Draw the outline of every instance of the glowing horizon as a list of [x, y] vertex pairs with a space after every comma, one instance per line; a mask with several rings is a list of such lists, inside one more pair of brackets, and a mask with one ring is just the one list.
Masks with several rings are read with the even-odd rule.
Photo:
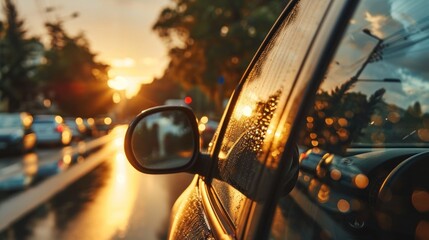
[[[112, 1], [96, 0], [92, 1], [78, 0], [71, 1], [65, 0], [58, 0], [45, 2], [21, 0], [14, 0], [20, 19], [24, 20], [24, 27], [27, 31], [27, 37], [37, 37], [47, 45], [50, 41], [45, 26], [46, 22], [59, 20], [63, 21], [63, 27], [71, 37], [83, 33], [89, 44], [91, 51], [96, 54], [96, 60], [111, 66], [109, 73], [110, 77], [122, 76], [128, 79], [135, 79], [143, 84], [150, 83], [153, 79], [161, 76], [168, 63], [167, 48], [159, 37], [152, 30], [152, 26], [162, 9], [168, 5], [169, 0], [153, 1], [146, 0], [134, 1]], [[70, 17], [73, 12], [79, 13], [78, 17]], [[0, 19], [4, 19], [3, 11], [0, 11]], [[45, 10], [49, 7], [54, 10], [48, 12]]]
[[127, 99], [131, 99], [133, 97], [137, 95], [140, 90], [141, 85], [146, 84], [152, 82], [152, 79], [145, 78], [139, 77], [122, 75], [120, 76], [118, 75], [108, 80], [108, 86], [113, 89], [119, 91], [124, 91], [125, 96]]

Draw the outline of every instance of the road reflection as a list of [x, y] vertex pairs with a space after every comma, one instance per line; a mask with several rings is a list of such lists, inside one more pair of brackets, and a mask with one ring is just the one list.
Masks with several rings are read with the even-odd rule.
[[36, 154], [35, 153], [31, 153], [26, 155], [25, 154], [23, 161], [23, 170], [26, 176], [33, 176], [37, 173], [38, 169], [38, 159]]
[[62, 192], [49, 202], [32, 214], [14, 226], [14, 236], [18, 239], [126, 239], [165, 239], [166, 235], [170, 210], [174, 201], [190, 182], [193, 176], [188, 174], [160, 175], [145, 175], [134, 170], [127, 160], [123, 151], [123, 139], [126, 127], [114, 129], [115, 139], [99, 151], [112, 151], [108, 159], [89, 174], [85, 176]]
[[61, 148], [49, 148], [37, 149], [37, 151], [29, 152], [22, 155], [10, 155], [0, 154], [0, 202], [6, 198], [10, 197], [15, 193], [29, 189], [42, 181], [48, 178], [61, 173], [73, 165], [84, 161], [87, 156], [94, 152], [109, 141], [109, 136], [105, 136], [95, 139], [88, 139], [73, 143], [73, 145]]

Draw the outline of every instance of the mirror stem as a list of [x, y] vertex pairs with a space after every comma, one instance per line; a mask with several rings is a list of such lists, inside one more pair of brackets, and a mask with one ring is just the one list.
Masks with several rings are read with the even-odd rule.
[[197, 157], [197, 161], [196, 161], [194, 166], [188, 172], [193, 174], [197, 174], [201, 176], [207, 177], [209, 174], [212, 161], [209, 154], [202, 153], [200, 152]]

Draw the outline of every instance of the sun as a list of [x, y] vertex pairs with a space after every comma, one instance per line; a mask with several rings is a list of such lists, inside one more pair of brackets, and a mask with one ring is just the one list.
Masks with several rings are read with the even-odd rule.
[[137, 95], [140, 89], [142, 82], [137, 79], [132, 77], [121, 76], [117, 76], [107, 81], [108, 82], [108, 86], [113, 89], [119, 91], [123, 91], [125, 95], [126, 98], [130, 99], [136, 95]]
[[111, 79], [108, 80], [108, 86], [113, 89], [118, 91], [125, 90], [128, 86], [129, 84], [126, 78], [121, 76], [116, 76], [115, 78]]

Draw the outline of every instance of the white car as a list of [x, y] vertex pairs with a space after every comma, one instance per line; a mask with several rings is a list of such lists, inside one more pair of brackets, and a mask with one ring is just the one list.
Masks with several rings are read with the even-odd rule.
[[58, 115], [35, 115], [33, 123], [33, 128], [37, 136], [37, 145], [68, 145], [71, 143], [73, 135], [72, 130], [65, 123], [62, 117]]

